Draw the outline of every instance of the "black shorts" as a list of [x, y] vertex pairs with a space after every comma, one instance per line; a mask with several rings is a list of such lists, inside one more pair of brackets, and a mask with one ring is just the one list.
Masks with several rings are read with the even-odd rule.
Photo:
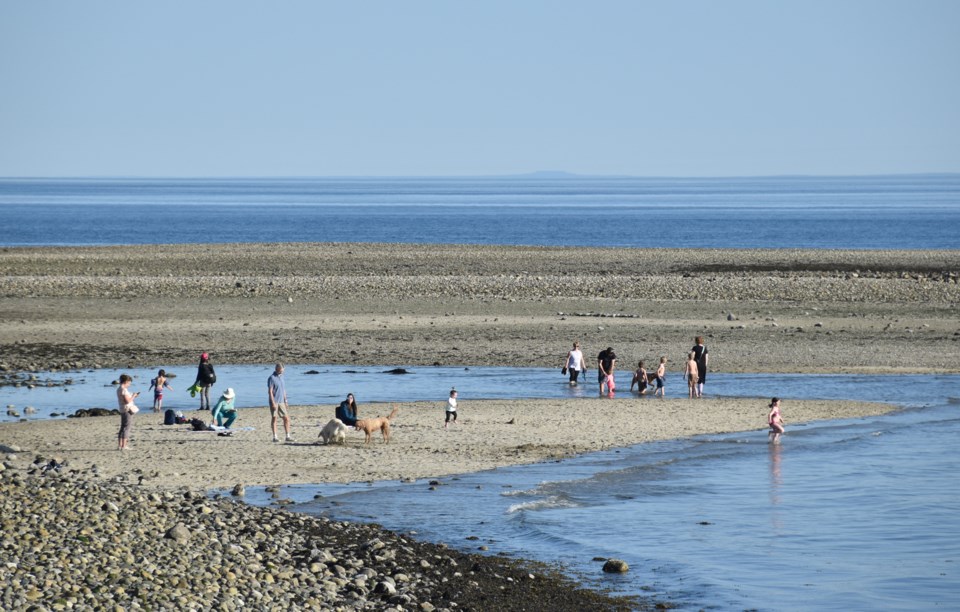
[[456, 421], [457, 419], [457, 412], [455, 411], [447, 411], [446, 414], [445, 423], [451, 421], [451, 420]]

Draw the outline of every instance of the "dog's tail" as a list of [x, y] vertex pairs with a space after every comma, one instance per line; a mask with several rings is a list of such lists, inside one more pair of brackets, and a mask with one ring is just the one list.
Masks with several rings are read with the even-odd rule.
[[386, 420], [391, 420], [395, 418], [398, 415], [399, 411], [399, 407], [395, 405], [394, 406], [394, 407], [390, 414], [386, 418], [388, 419]]

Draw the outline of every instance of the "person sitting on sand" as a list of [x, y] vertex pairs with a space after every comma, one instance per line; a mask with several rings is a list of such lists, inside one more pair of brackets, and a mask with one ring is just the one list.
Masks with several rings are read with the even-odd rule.
[[221, 426], [229, 430], [237, 417], [237, 412], [234, 406], [235, 393], [232, 388], [228, 388], [221, 396], [212, 410], [212, 417], [217, 426]]
[[768, 415], [768, 423], [770, 430], [768, 437], [769, 442], [775, 444], [779, 444], [781, 435], [785, 432], [784, 422], [780, 413], [780, 398], [773, 397], [769, 406], [771, 410]]
[[345, 426], [352, 427], [356, 426], [358, 411], [353, 393], [348, 393], [345, 400], [338, 406], [335, 413], [335, 417], [341, 421]]
[[630, 390], [633, 391], [634, 385], [637, 385], [637, 387], [639, 394], [646, 394], [648, 385], [647, 374], [644, 365], [644, 361], [642, 360], [638, 362], [638, 366], [632, 378]]

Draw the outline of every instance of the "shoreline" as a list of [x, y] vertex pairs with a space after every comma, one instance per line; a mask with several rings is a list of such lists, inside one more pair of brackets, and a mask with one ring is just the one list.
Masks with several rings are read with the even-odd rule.
[[[360, 404], [360, 417], [385, 416], [397, 405], [400, 414], [391, 422], [391, 443], [384, 443], [379, 433], [365, 446], [362, 432], [350, 430], [343, 445], [323, 445], [318, 438], [320, 428], [335, 416], [330, 405], [290, 406], [294, 443], [271, 443], [268, 408], [242, 408], [231, 436], [223, 437], [212, 431], [193, 432], [188, 425], [163, 426], [163, 415], [146, 409], [135, 415], [130, 451], [116, 451], [117, 416], [0, 423], [0, 444], [21, 449], [19, 455], [52, 457], [76, 470], [95, 470], [103, 478], [136, 477], [144, 484], [163, 488], [228, 489], [235, 485], [254, 486], [365, 482], [391, 480], [408, 482], [565, 458], [642, 443], [702, 435], [765, 430], [766, 400], [743, 398], [668, 399], [626, 397], [621, 399], [591, 398], [522, 400], [461, 400], [458, 423], [449, 430], [443, 429], [443, 408], [439, 402], [372, 403]], [[876, 416], [900, 408], [891, 404], [829, 400], [793, 400], [784, 398], [784, 414], [790, 426], [816, 421]], [[596, 417], [603, 414], [616, 416], [616, 428], [597, 427]], [[209, 421], [209, 412], [189, 410], [183, 416]]]

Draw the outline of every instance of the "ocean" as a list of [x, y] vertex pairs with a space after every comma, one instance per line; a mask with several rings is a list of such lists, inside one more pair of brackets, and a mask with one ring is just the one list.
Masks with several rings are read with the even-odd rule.
[[242, 242], [382, 242], [625, 247], [878, 249], [951, 249], [960, 247], [960, 174], [899, 176], [714, 178], [695, 179], [588, 177], [234, 179], [0, 179], [0, 246], [227, 243]]

